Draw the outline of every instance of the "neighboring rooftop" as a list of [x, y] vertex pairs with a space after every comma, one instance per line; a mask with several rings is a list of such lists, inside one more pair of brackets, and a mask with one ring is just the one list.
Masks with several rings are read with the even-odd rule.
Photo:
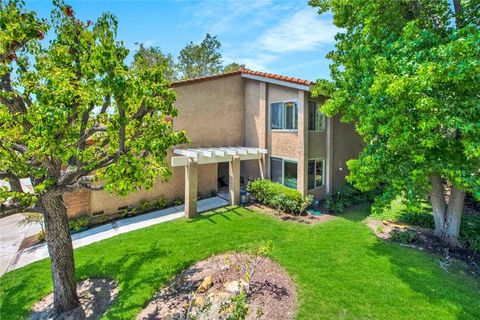
[[260, 78], [268, 79], [272, 80], [276, 82], [285, 82], [290, 83], [296, 85], [304, 86], [308, 87], [314, 83], [312, 81], [270, 73], [263, 72], [246, 69], [242, 68], [241, 70], [235, 71], [214, 75], [183, 80], [176, 81], [172, 83], [172, 86], [176, 86], [215, 79], [241, 74], [243, 76], [247, 78], [251, 78], [255, 79]]

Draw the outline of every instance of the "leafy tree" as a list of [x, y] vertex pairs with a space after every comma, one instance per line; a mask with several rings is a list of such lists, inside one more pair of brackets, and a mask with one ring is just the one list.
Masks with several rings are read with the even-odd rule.
[[[357, 130], [367, 145], [358, 159], [349, 161], [350, 179], [359, 189], [366, 190], [382, 187], [384, 192], [377, 202], [377, 208], [388, 206], [392, 199], [402, 195], [406, 202], [413, 204], [429, 193], [433, 209], [436, 236], [451, 244], [458, 244], [460, 222], [466, 190], [480, 196], [480, 43], [479, 20], [480, 5], [478, 0], [463, 1], [455, 0], [451, 8], [447, 0], [385, 0], [373, 1], [311, 0], [309, 4], [318, 8], [320, 13], [333, 12], [335, 25], [343, 30], [336, 37], [336, 49], [327, 56], [332, 60], [331, 71], [334, 86], [321, 81], [315, 91], [330, 93], [331, 98], [322, 109], [329, 116], [341, 113], [343, 121], [355, 123]], [[444, 197], [444, 182], [450, 186], [449, 196]]]
[[171, 81], [177, 80], [177, 72], [175, 62], [172, 54], [164, 54], [159, 47], [151, 47], [145, 48], [141, 43], [139, 49], [134, 55], [133, 60], [132, 67], [136, 69], [140, 69], [144, 67], [153, 68], [160, 67], [164, 69], [164, 76]]
[[241, 69], [245, 68], [245, 64], [241, 64], [234, 62], [232, 62], [224, 67], [223, 70], [224, 73], [237, 71]]
[[[170, 170], [164, 159], [170, 146], [187, 142], [185, 133], [173, 131], [170, 119], [178, 113], [174, 107], [175, 93], [170, 89], [163, 68], [130, 68], [124, 63], [129, 51], [116, 39], [117, 19], [110, 14], [104, 14], [95, 22], [83, 22], [76, 18], [72, 8], [55, 0], [50, 22], [40, 20], [19, 1], [0, 2], [0, 178], [8, 180], [10, 188], [0, 188], [1, 215], [26, 211], [43, 213], [45, 219], [46, 239], [50, 255], [54, 289], [54, 308], [57, 313], [69, 312], [76, 318], [81, 317], [74, 270], [74, 259], [66, 209], [62, 197], [63, 193], [85, 188], [96, 190], [102, 189], [124, 195], [141, 187], [151, 187], [156, 177], [169, 178]], [[20, 183], [20, 178], [31, 178], [33, 193], [24, 192]], [[47, 45], [39, 41], [50, 27], [55, 35]]]
[[212, 36], [207, 33], [203, 41], [199, 44], [195, 44], [191, 41], [186, 47], [181, 50], [178, 59], [178, 68], [182, 75], [183, 79], [187, 79], [207, 76], [217, 74], [222, 72], [222, 56], [220, 51], [221, 43], [216, 36]]

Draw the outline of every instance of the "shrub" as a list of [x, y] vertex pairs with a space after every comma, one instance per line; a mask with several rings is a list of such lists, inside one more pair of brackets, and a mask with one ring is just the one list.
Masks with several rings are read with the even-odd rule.
[[476, 210], [479, 210], [480, 212], [480, 194], [477, 193], [476, 198], [473, 193], [467, 192], [465, 196], [465, 204], [466, 206]]
[[431, 213], [425, 212], [421, 212], [409, 211], [407, 212], [402, 214], [398, 219], [398, 221], [409, 225], [419, 226], [424, 228], [433, 229], [435, 228], [433, 216]]
[[480, 253], [480, 218], [475, 216], [470, 216], [464, 215], [462, 218], [460, 232], [460, 238], [464, 246], [471, 251], [476, 253]]
[[89, 221], [88, 217], [81, 217], [79, 218], [73, 219], [69, 221], [69, 224], [70, 230], [75, 231], [79, 231], [88, 226], [89, 225]]
[[36, 237], [38, 241], [44, 241], [46, 238], [46, 234], [45, 230], [41, 230], [37, 235]]
[[253, 195], [257, 201], [273, 208], [286, 212], [294, 214], [300, 214], [304, 212], [314, 199], [310, 196], [303, 197], [300, 192], [269, 180], [255, 180], [248, 183], [247, 187], [247, 191]]
[[142, 212], [146, 212], [152, 210], [153, 208], [153, 203], [151, 201], [144, 199], [139, 202], [139, 207]]
[[160, 197], [153, 201], [153, 207], [158, 210], [166, 208], [168, 204], [168, 201], [164, 196], [160, 196]]
[[183, 204], [183, 199], [181, 197], [177, 197], [172, 201], [172, 205], [175, 206], [179, 206]]
[[376, 192], [363, 192], [357, 189], [350, 184], [346, 183], [341, 186], [333, 193], [327, 196], [325, 200], [324, 205], [327, 210], [332, 211], [336, 213], [342, 213], [348, 208], [355, 205], [365, 203], [372, 203], [376, 195]]
[[394, 230], [391, 235], [391, 239], [394, 241], [402, 243], [406, 243], [408, 244], [413, 242], [417, 239], [417, 235], [415, 231], [411, 230], [399, 231], [401, 230]]

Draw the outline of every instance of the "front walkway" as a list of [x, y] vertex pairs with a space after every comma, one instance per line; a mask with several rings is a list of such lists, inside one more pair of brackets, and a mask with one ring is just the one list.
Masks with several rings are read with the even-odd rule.
[[[184, 216], [184, 205], [173, 207], [133, 217], [120, 220], [84, 231], [72, 235], [73, 248], [77, 248], [115, 236], [124, 233], [180, 218]], [[4, 273], [24, 266], [48, 257], [49, 255], [46, 243], [19, 251], [13, 255], [13, 261], [9, 263], [7, 269], [1, 268], [0, 275]], [[222, 198], [217, 196], [198, 201], [198, 212], [207, 211], [226, 206], [230, 203]]]

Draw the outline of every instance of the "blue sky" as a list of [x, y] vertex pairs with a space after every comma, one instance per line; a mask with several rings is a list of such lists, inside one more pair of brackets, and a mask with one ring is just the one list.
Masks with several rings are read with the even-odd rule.
[[[328, 61], [324, 55], [334, 48], [334, 34], [338, 31], [333, 24], [331, 15], [318, 15], [315, 9], [309, 7], [306, 0], [207, 0], [203, 1], [181, 0], [158, 0], [156, 1], [66, 1], [72, 5], [77, 16], [85, 20], [94, 20], [103, 12], [108, 11], [116, 15], [119, 21], [118, 36], [133, 53], [138, 48], [134, 43], [141, 42], [148, 46], [158, 46], [165, 52], [171, 53], [176, 57], [181, 49], [190, 41], [200, 42], [207, 32], [217, 36], [222, 43], [222, 51], [224, 63], [239, 62], [254, 70], [270, 72], [311, 80], [329, 77]], [[49, 17], [52, 1], [27, 1], [27, 8], [34, 10], [42, 17]]]

